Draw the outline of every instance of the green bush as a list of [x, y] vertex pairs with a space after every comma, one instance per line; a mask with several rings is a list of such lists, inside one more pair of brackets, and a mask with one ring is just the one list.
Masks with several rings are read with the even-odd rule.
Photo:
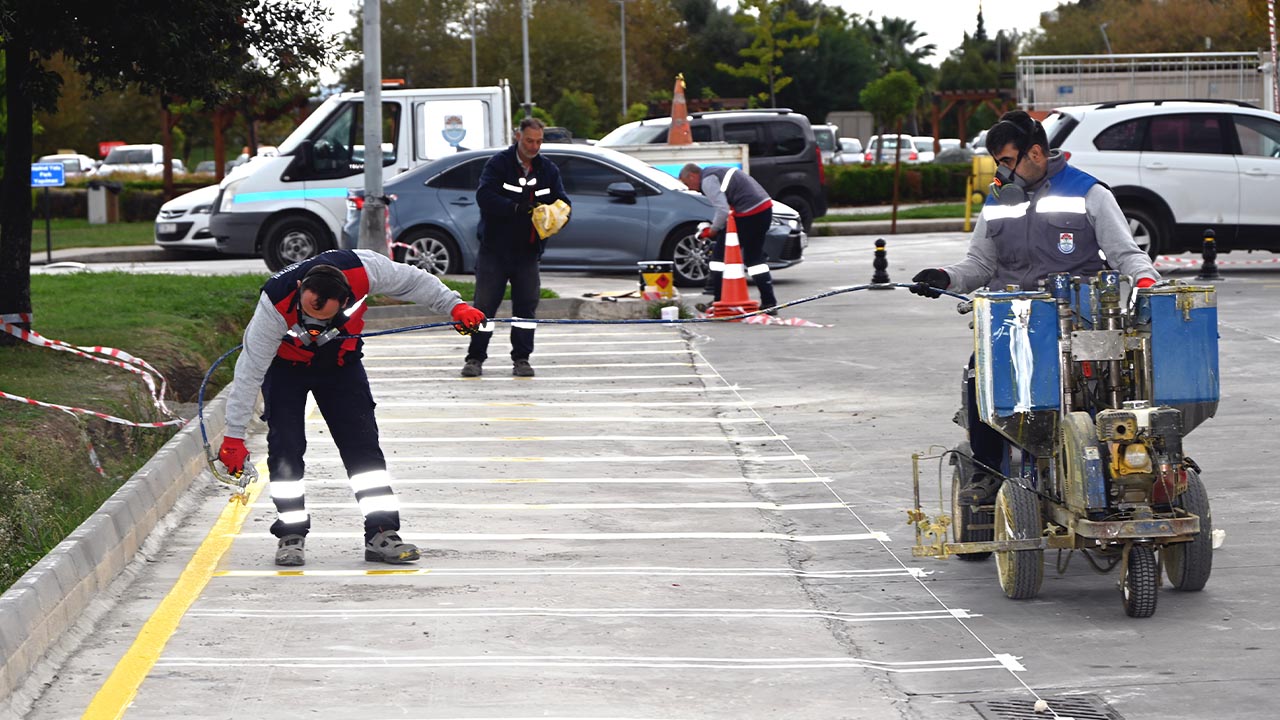
[[[122, 184], [123, 188], [116, 196], [120, 222], [148, 222], [154, 220], [161, 205], [165, 202], [162, 179], [110, 180]], [[83, 180], [70, 182], [63, 188], [49, 188], [49, 205], [52, 218], [85, 219], [88, 215], [88, 182]], [[32, 189], [32, 200], [33, 218], [44, 218], [44, 188]], [[209, 182], [174, 182], [175, 196], [206, 186]]]
[[[826, 167], [829, 204], [834, 206], [890, 203], [893, 197], [894, 166], [889, 164], [874, 165], [836, 165]], [[970, 169], [967, 164], [926, 164], [903, 166], [899, 186], [899, 201], [963, 201], [966, 181]]]

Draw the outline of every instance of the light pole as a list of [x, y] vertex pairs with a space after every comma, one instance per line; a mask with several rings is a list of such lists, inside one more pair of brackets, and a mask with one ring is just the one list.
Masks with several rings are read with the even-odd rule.
[[475, 24], [475, 9], [473, 5], [469, 15], [470, 29], [472, 87], [478, 86], [477, 62]]
[[524, 88], [524, 102], [525, 118], [532, 117], [532, 107], [530, 81], [529, 42], [528, 37], [528, 20], [530, 12], [530, 0], [521, 0], [522, 30], [523, 64]]
[[621, 94], [622, 116], [625, 120], [628, 111], [627, 86], [627, 65], [626, 42], [626, 14], [625, 10], [628, 0], [616, 0], [620, 6], [621, 50]]

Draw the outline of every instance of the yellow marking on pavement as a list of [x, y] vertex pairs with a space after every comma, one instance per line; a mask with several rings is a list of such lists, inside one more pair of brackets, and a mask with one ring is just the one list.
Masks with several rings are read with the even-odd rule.
[[185, 614], [199, 597], [214, 574], [220, 561], [238, 535], [245, 519], [254, 511], [251, 506], [266, 485], [267, 469], [264, 462], [258, 466], [261, 479], [248, 487], [248, 505], [227, 503], [216, 522], [174, 585], [144, 625], [133, 643], [96, 694], [82, 717], [87, 720], [117, 719], [122, 717]]

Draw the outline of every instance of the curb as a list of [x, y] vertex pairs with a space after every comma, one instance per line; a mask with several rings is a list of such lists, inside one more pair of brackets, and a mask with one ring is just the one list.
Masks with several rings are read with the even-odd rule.
[[[811, 236], [839, 236], [876, 234], [881, 235], [891, 234], [892, 224], [889, 220], [870, 221], [816, 222], [812, 225]], [[941, 219], [902, 219], [897, 222], [897, 233], [964, 232], [964, 220], [960, 218], [943, 218]]]
[[[134, 560], [145, 539], [206, 468], [199, 422], [189, 422], [87, 519], [0, 597], [0, 698], [7, 697], [16, 690], [95, 599]], [[219, 437], [224, 429], [225, 390], [205, 408], [205, 424], [211, 439]]]

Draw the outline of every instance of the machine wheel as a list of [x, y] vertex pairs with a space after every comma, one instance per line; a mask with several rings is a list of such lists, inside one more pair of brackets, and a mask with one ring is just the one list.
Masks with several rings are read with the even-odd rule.
[[[953, 472], [951, 488], [951, 502], [954, 536], [957, 542], [985, 542], [993, 539], [993, 530], [989, 528], [981, 529], [970, 529], [974, 524], [990, 525], [993, 521], [993, 514], [988, 511], [981, 511], [973, 507], [960, 505], [958, 496], [959, 490], [967, 478], [960, 464], [957, 464]], [[982, 561], [990, 557], [991, 552], [976, 552], [974, 553], [956, 553], [954, 557], [964, 561]]]
[[457, 245], [447, 233], [431, 228], [418, 228], [407, 232], [398, 242], [409, 247], [394, 247], [394, 259], [419, 268], [437, 276], [459, 272], [461, 265], [461, 255]]
[[264, 237], [262, 252], [263, 259], [272, 272], [276, 272], [290, 265], [310, 258], [332, 248], [332, 242], [326, 228], [316, 221], [308, 217], [295, 215], [277, 219], [268, 227]]
[[[1042, 525], [1038, 496], [1013, 481], [1006, 480], [1001, 486], [996, 497], [994, 520], [994, 537], [996, 541], [1032, 539], [1041, 537]], [[1000, 584], [1007, 597], [1014, 599], [1031, 599], [1039, 593], [1043, 578], [1043, 549], [1027, 550], [997, 551], [995, 555]]]
[[1129, 548], [1121, 582], [1122, 601], [1127, 616], [1141, 618], [1151, 617], [1156, 611], [1159, 579], [1154, 550], [1149, 545], [1133, 545]]
[[667, 250], [663, 256], [673, 261], [674, 284], [678, 287], [703, 287], [709, 274], [708, 261], [710, 254], [708, 242], [697, 237], [697, 228], [693, 224], [678, 227], [667, 240], [664, 246]]
[[1187, 489], [1175, 499], [1175, 505], [1200, 517], [1200, 533], [1191, 541], [1166, 545], [1161, 552], [1162, 560], [1168, 578], [1174, 589], [1184, 591], [1198, 591], [1203, 589], [1211, 573], [1213, 553], [1212, 542], [1212, 517], [1207, 493], [1197, 473], [1189, 468]]

